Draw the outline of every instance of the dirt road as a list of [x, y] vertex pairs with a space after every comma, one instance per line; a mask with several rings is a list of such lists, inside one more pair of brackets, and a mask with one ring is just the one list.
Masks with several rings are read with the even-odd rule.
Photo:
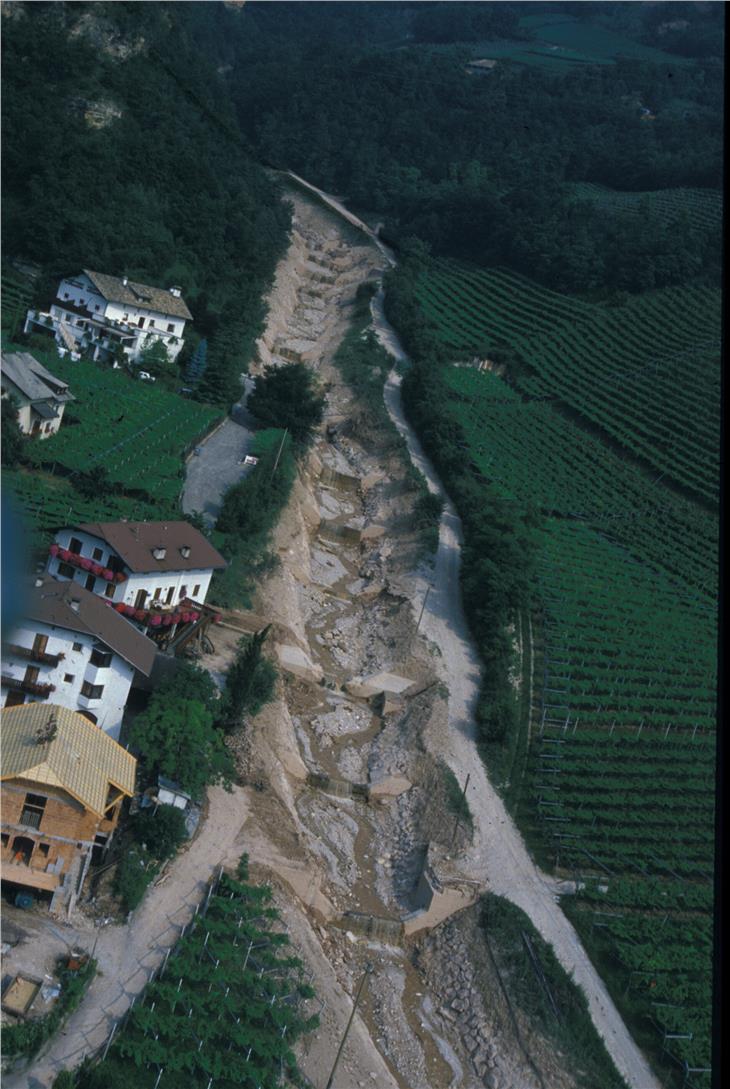
[[3, 1089], [48, 1089], [60, 1070], [77, 1067], [84, 1055], [96, 1051], [106, 1040], [113, 1024], [126, 1010], [134, 997], [144, 989], [152, 969], [159, 964], [167, 950], [177, 941], [182, 927], [192, 915], [211, 875], [220, 864], [236, 863], [246, 848], [239, 836], [249, 810], [247, 792], [236, 787], [231, 794], [216, 786], [208, 791], [209, 810], [200, 832], [191, 844], [178, 855], [160, 883], [150, 889], [129, 925], [82, 931], [56, 924], [65, 933], [91, 951], [95, 944], [94, 955], [98, 963], [98, 973], [81, 1004], [68, 1021], [63, 1032], [55, 1037], [29, 1070], [3, 1076]]
[[[463, 613], [459, 583], [462, 536], [461, 522], [438, 477], [404, 416], [400, 392], [400, 375], [391, 370], [384, 393], [389, 414], [407, 442], [412, 461], [425, 476], [430, 491], [445, 498], [432, 583], [422, 580], [416, 588], [415, 603], [421, 603], [429, 589], [422, 625], [425, 634], [442, 649], [441, 675], [449, 687], [449, 734], [443, 741], [443, 756], [461, 783], [470, 775], [468, 798], [474, 820], [474, 843], [460, 862], [473, 878], [485, 881], [489, 890], [512, 901], [525, 912], [587, 997], [592, 1019], [616, 1065], [632, 1089], [660, 1089], [660, 1085], [628, 1031], [573, 928], [558, 905], [553, 879], [541, 873], [531, 860], [521, 836], [489, 780], [476, 748], [473, 712], [478, 694], [479, 666]], [[382, 292], [373, 301], [373, 320], [380, 342], [399, 362], [407, 358], [397, 335], [384, 316]]]

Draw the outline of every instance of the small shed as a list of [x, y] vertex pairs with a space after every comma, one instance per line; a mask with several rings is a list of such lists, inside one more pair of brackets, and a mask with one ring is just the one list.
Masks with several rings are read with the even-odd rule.
[[159, 775], [158, 782], [157, 801], [161, 804], [171, 805], [174, 807], [183, 810], [187, 809], [191, 801], [191, 796], [187, 793], [176, 783]]

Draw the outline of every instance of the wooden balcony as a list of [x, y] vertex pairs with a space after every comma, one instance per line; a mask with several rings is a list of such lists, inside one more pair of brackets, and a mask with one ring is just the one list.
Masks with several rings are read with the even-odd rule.
[[45, 684], [3, 674], [1, 678], [2, 686], [12, 690], [20, 691], [27, 694], [45, 697], [49, 696], [55, 689], [55, 685], [51, 684]]
[[6, 644], [5, 648], [8, 653], [13, 656], [56, 667], [65, 657], [64, 653], [51, 654], [44, 651], [38, 651], [34, 649], [12, 644]]

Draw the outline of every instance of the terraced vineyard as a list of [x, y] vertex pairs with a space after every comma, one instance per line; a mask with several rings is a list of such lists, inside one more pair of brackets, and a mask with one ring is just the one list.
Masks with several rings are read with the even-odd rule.
[[41, 472], [3, 470], [2, 482], [7, 494], [14, 498], [23, 524], [29, 551], [45, 552], [57, 530], [64, 525], [75, 522], [116, 520], [122, 518], [133, 520], [153, 520], [178, 514], [177, 504], [162, 504], [116, 495], [99, 495], [86, 499], [76, 490], [68, 479]]
[[592, 183], [574, 183], [569, 190], [576, 199], [589, 201], [608, 211], [637, 216], [646, 208], [672, 223], [681, 216], [686, 216], [694, 229], [721, 231], [723, 206], [721, 191], [709, 189], [684, 188], [639, 192], [623, 192]]
[[[681, 587], [691, 587], [713, 597], [717, 580], [717, 522], [711, 515], [666, 490], [649, 486], [645, 474], [560, 414], [549, 402], [525, 401], [495, 374], [466, 367], [447, 369], [442, 376], [450, 395], [445, 408], [461, 427], [467, 439], [473, 464], [500, 494], [534, 504], [548, 514], [579, 520], [599, 529], [604, 537], [630, 550], [633, 556], [668, 575]], [[666, 549], [668, 535], [674, 543], [671, 550]]]
[[[713, 512], [670, 489], [644, 466], [648, 460], [659, 468], [659, 409], [642, 402], [647, 433], [639, 432], [639, 412], [623, 414], [624, 398], [601, 404], [609, 357], [624, 367], [621, 393], [630, 387], [627, 367], [646, 368], [651, 337], [654, 352], [681, 354], [693, 339], [718, 337], [713, 297], [704, 292], [663, 293], [633, 301], [615, 312], [544, 292], [504, 272], [480, 273], [467, 292], [463, 272], [442, 264], [419, 285], [420, 296], [452, 357], [503, 342], [518, 351], [527, 365], [505, 375], [467, 365], [442, 368], [443, 415], [459, 427], [467, 461], [493, 494], [538, 508], [543, 516], [535, 587], [537, 650], [532, 732], [517, 815], [559, 870], [575, 876], [584, 889], [571, 903], [570, 913], [642, 1043], [657, 1044], [696, 1089], [709, 1088], [714, 831], [714, 772], [716, 705], [716, 608], [718, 524]], [[717, 432], [702, 429], [708, 416], [717, 418], [718, 376], [707, 355], [707, 387], [699, 373], [693, 402], [684, 383], [649, 383], [638, 374], [633, 388], [662, 390], [662, 414], [676, 422], [684, 412], [681, 453], [685, 486], [691, 469], [697, 484], [716, 478]], [[697, 302], [697, 313], [680, 312], [676, 322], [644, 328], [639, 319], [665, 313], [671, 299]], [[617, 438], [621, 427], [626, 451], [645, 450], [643, 465], [601, 437]], [[666, 473], [679, 477], [670, 461]]]
[[712, 506], [717, 500], [719, 474], [720, 292], [709, 287], [672, 288], [635, 297], [620, 307], [593, 305], [554, 293], [508, 271], [475, 269], [452, 262], [437, 261], [418, 279], [417, 296], [445, 349], [456, 359], [508, 345], [524, 363], [512, 376], [519, 391], [531, 397], [558, 400], [654, 470]]
[[31, 293], [31, 282], [14, 271], [3, 271], [1, 282], [1, 309], [2, 329], [11, 335], [22, 327], [26, 311], [30, 305]]
[[[44, 551], [57, 529], [70, 522], [119, 519], [151, 520], [179, 515], [179, 499], [184, 473], [183, 453], [214, 424], [221, 410], [184, 399], [175, 394], [131, 378], [121, 371], [105, 370], [87, 362], [73, 362], [35, 351], [33, 355], [54, 373], [68, 382], [76, 400], [68, 405], [60, 431], [50, 439], [26, 443], [24, 450], [29, 466], [15, 471], [3, 470], [3, 485], [14, 499], [24, 520], [28, 546], [31, 551]], [[74, 485], [74, 474], [87, 472], [98, 466], [104, 468], [113, 487], [86, 498]]]
[[50, 467], [55, 463], [75, 472], [86, 472], [100, 465], [105, 469], [111, 482], [129, 491], [140, 492], [154, 499], [155, 504], [176, 503], [182, 486], [183, 468], [182, 456], [210, 427], [221, 414], [219, 409], [182, 398], [155, 385], [132, 379], [125, 372], [103, 369], [87, 362], [43, 358], [36, 352], [36, 356], [69, 385], [76, 400], [65, 410], [77, 423], [65, 421], [56, 436], [29, 446], [28, 451], [36, 465]]

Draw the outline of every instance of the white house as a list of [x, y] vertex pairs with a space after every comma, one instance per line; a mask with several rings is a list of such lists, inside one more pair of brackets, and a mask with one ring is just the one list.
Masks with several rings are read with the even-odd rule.
[[213, 572], [226, 566], [226, 561], [202, 534], [187, 522], [138, 522], [121, 521], [108, 523], [85, 523], [59, 530], [50, 551], [48, 571], [54, 578], [73, 581], [109, 601], [119, 613], [153, 633], [197, 621], [203, 608]]
[[146, 677], [150, 675], [157, 651], [155, 644], [124, 619], [101, 598], [74, 583], [62, 583], [52, 579], [43, 579], [29, 593], [22, 618], [4, 638], [2, 656], [2, 687], [7, 693], [4, 702], [6, 707], [34, 701], [47, 701], [78, 712], [97, 724], [114, 739], [118, 737], [126, 704], [136, 671]]
[[20, 429], [26, 434], [46, 438], [58, 431], [66, 404], [74, 399], [66, 383], [52, 374], [30, 354], [25, 352], [15, 353], [2, 352], [0, 368], [2, 397], [12, 396], [18, 406], [18, 421]]
[[49, 312], [28, 310], [24, 331], [41, 329], [51, 333], [62, 351], [69, 350], [74, 354], [90, 353], [93, 360], [110, 358], [119, 345], [132, 362], [138, 362], [143, 348], [156, 341], [162, 342], [173, 361], [182, 349], [185, 323], [193, 318], [177, 286], [167, 290], [134, 282], [125, 277], [121, 278], [84, 269], [79, 275], [62, 280]]

